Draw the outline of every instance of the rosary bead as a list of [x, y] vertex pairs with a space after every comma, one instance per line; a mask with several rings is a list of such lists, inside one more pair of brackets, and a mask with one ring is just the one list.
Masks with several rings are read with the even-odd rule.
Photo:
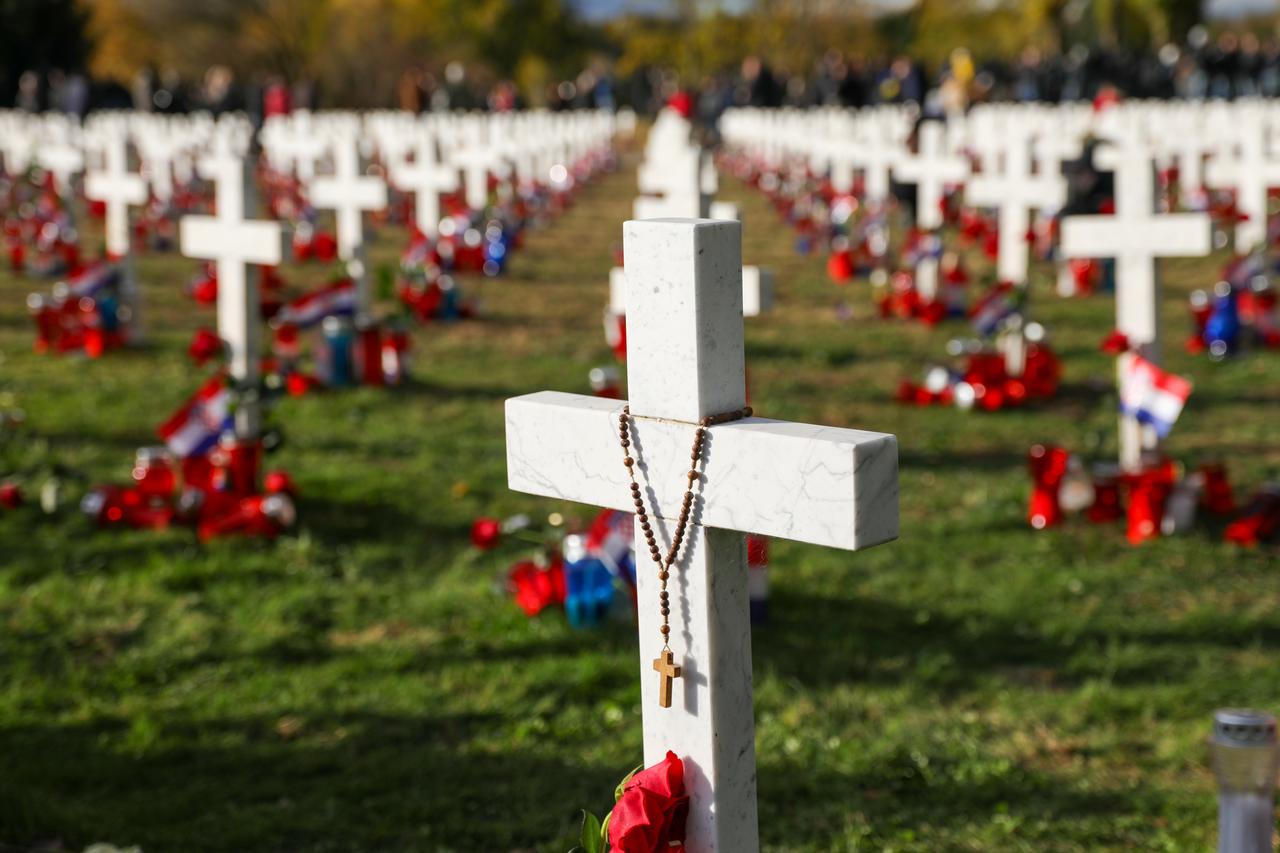
[[658, 576], [659, 580], [665, 583], [668, 579], [669, 575], [668, 571], [664, 570], [660, 571]]
[[664, 605], [660, 608], [660, 612], [663, 617], [669, 616], [670, 611], [668, 606]]
[[669, 597], [669, 593], [665, 590], [661, 590], [659, 594], [661, 601], [666, 602]]
[[624, 464], [627, 468], [631, 468], [634, 464], [634, 460], [631, 456], [624, 457]]
[[690, 482], [696, 480], [698, 476], [697, 472], [693, 470], [690, 470], [687, 475]]
[[[640, 493], [640, 488], [638, 484], [634, 482], [630, 484], [631, 491], [636, 494]], [[628, 458], [628, 468], [630, 465], [630, 461]]]
[[667, 625], [661, 625], [660, 628], [660, 632], [663, 634], [664, 638], [668, 637], [670, 632], [670, 627]]
[[630, 446], [630, 442], [625, 438], [624, 437], [621, 441], [621, 444], [624, 448], [628, 448]]

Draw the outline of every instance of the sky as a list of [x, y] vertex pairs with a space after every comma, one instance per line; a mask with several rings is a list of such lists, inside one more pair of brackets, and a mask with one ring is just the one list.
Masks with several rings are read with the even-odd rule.
[[[597, 21], [608, 20], [624, 13], [631, 12], [652, 14], [662, 12], [670, 7], [670, 0], [567, 0], [571, 5], [588, 20]], [[1280, 0], [1205, 0], [1206, 12], [1212, 17], [1231, 17], [1260, 12], [1272, 12], [1280, 10]], [[899, 9], [912, 5], [913, 0], [869, 0], [873, 5], [888, 9]], [[728, 8], [743, 8], [750, 0], [720, 0]]]

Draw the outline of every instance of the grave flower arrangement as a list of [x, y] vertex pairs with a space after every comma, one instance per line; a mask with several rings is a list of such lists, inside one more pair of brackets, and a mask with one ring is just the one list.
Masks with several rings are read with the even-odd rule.
[[506, 570], [502, 586], [527, 616], [534, 617], [551, 608], [562, 608], [573, 628], [588, 628], [598, 625], [611, 615], [619, 598], [628, 598], [634, 603], [635, 567], [631, 515], [605, 509], [584, 529], [568, 526], [560, 513], [553, 513], [542, 528], [536, 530], [527, 515], [517, 515], [504, 520], [481, 516], [472, 524], [471, 542], [478, 552], [493, 552], [508, 542], [535, 546]]
[[685, 827], [688, 810], [688, 797], [685, 792], [683, 761], [669, 750], [664, 759], [650, 768], [636, 768], [615, 788], [615, 805], [603, 821], [585, 809], [579, 844], [571, 853], [681, 853], [684, 849]]
[[1269, 349], [1280, 349], [1280, 312], [1277, 308], [1280, 298], [1271, 279], [1270, 264], [1264, 252], [1260, 250], [1236, 258], [1228, 264], [1212, 291], [1196, 290], [1191, 294], [1189, 302], [1193, 330], [1185, 345], [1187, 351], [1194, 354], [1204, 353], [1214, 360], [1222, 360], [1238, 354], [1248, 345]]
[[950, 365], [933, 365], [926, 371], [923, 383], [901, 382], [896, 393], [898, 402], [913, 405], [952, 405], [965, 410], [995, 411], [1050, 399], [1056, 394], [1062, 371], [1060, 360], [1048, 343], [1042, 324], [1026, 321], [1024, 315], [1025, 302], [1020, 289], [1001, 282], [977, 303], [969, 314], [977, 339], [949, 341], [947, 350], [954, 362]]
[[133, 293], [126, 268], [119, 264], [103, 260], [82, 269], [55, 285], [50, 295], [32, 292], [27, 301], [36, 331], [34, 350], [41, 353], [60, 353], [79, 352], [91, 358], [97, 358], [132, 341], [135, 336]]
[[238, 387], [220, 370], [157, 429], [163, 445], [138, 448], [132, 470], [132, 485], [105, 484], [91, 488], [81, 500], [81, 510], [102, 527], [163, 528], [178, 524], [192, 526], [201, 540], [227, 535], [276, 536], [295, 525], [297, 488], [285, 471], [262, 472], [263, 457], [282, 443], [281, 433], [274, 429], [260, 430], [253, 439], [240, 436], [236, 427], [237, 410], [246, 405], [266, 409], [279, 395], [279, 387], [270, 381], [251, 388]]
[[[1280, 484], [1265, 485], [1240, 511], [1222, 463], [1211, 461], [1186, 469], [1161, 452], [1147, 452], [1130, 471], [1117, 464], [1100, 462], [1091, 465], [1062, 447], [1037, 444], [1029, 453], [1029, 470], [1033, 484], [1027, 515], [1029, 525], [1038, 530], [1058, 525], [1067, 515], [1079, 513], [1092, 523], [1106, 523], [1125, 519], [1127, 540], [1135, 546], [1158, 536], [1185, 533], [1195, 526], [1198, 516], [1211, 516], [1224, 521], [1223, 539], [1245, 546], [1256, 545], [1280, 531]], [[1165, 438], [1170, 432], [1192, 390], [1189, 381], [1165, 371], [1130, 350], [1126, 336], [1114, 331], [1103, 343], [1104, 352], [1130, 355], [1124, 363], [1120, 395], [1120, 410]]]

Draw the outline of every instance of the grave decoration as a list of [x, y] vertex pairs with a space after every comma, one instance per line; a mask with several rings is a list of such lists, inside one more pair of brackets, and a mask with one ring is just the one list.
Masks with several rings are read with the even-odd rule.
[[[272, 358], [263, 368], [276, 376], [290, 394], [297, 396], [317, 387], [338, 388], [361, 385], [392, 386], [401, 384], [409, 379], [409, 353], [411, 345], [407, 324], [396, 317], [375, 321], [370, 314], [358, 312], [358, 284], [352, 277], [339, 277], [322, 287], [283, 305], [270, 317], [269, 325], [272, 330]], [[310, 349], [303, 348], [304, 335], [311, 335]]]
[[466, 293], [453, 274], [446, 272], [436, 244], [424, 235], [417, 235], [401, 257], [396, 288], [398, 298], [412, 316], [421, 323], [467, 319], [478, 316], [481, 308], [476, 286], [470, 283]]
[[895, 398], [901, 403], [919, 405], [942, 404], [969, 410], [992, 411], [1046, 401], [1056, 395], [1062, 371], [1061, 362], [1049, 343], [1043, 325], [1028, 320], [1027, 289], [1003, 282], [995, 285], [970, 310], [970, 321], [976, 337], [968, 340], [953, 340], [946, 346], [952, 365], [934, 365], [928, 368], [922, 385], [904, 380], [898, 387]]
[[484, 516], [473, 523], [471, 534], [473, 546], [480, 551], [493, 551], [505, 543], [517, 544], [525, 551], [505, 572], [502, 586], [527, 616], [535, 617], [552, 608], [562, 608], [571, 627], [583, 629], [595, 627], [620, 611], [621, 603], [634, 601], [635, 572], [630, 515], [612, 510], [603, 510], [584, 529], [566, 522], [560, 514], [554, 512], [541, 529], [532, 528], [529, 515], [520, 514], [501, 521]]
[[1028, 456], [1033, 486], [1027, 519], [1035, 530], [1059, 525], [1070, 515], [1079, 514], [1092, 523], [1125, 522], [1128, 542], [1136, 545], [1158, 536], [1184, 534], [1193, 529], [1201, 517], [1212, 519], [1222, 528], [1223, 539], [1248, 548], [1275, 538], [1280, 531], [1280, 484], [1264, 484], [1246, 503], [1238, 503], [1221, 462], [1206, 462], [1188, 469], [1167, 458], [1151, 456], [1139, 471], [1128, 474], [1115, 463], [1090, 463], [1058, 446], [1035, 445]]
[[270, 470], [259, 483], [263, 452], [280, 444], [279, 432], [265, 432], [257, 443], [236, 438], [237, 410], [269, 406], [274, 395], [266, 389], [247, 389], [238, 385], [221, 369], [156, 430], [164, 445], [140, 447], [135, 455], [131, 485], [100, 485], [88, 491], [80, 504], [83, 512], [103, 527], [162, 529], [172, 526], [191, 526], [202, 540], [230, 534], [273, 537], [291, 528], [296, 520], [296, 490], [287, 472]]
[[624, 228], [628, 322], [628, 402], [549, 392], [507, 400], [508, 483], [514, 490], [596, 504], [636, 515], [637, 601], [646, 763], [657, 763], [670, 751], [683, 762], [689, 802], [685, 844], [698, 851], [748, 853], [758, 850], [748, 588], [743, 531], [858, 550], [896, 538], [897, 441], [890, 435], [758, 419], [745, 405], [740, 229], [737, 222], [671, 219], [628, 222]]
[[82, 265], [78, 231], [62, 201], [50, 188], [28, 191], [26, 187], [15, 181], [10, 185], [8, 210], [4, 220], [5, 241], [10, 268], [14, 272], [50, 278], [76, 274]]
[[[1097, 463], [1087, 466], [1083, 460], [1060, 447], [1037, 445], [1030, 452], [1030, 471], [1033, 483], [1027, 519], [1035, 530], [1057, 525], [1066, 515], [1081, 513], [1092, 523], [1105, 523], [1125, 519], [1129, 543], [1136, 545], [1158, 536], [1184, 533], [1194, 526], [1198, 508], [1216, 517], [1227, 517], [1236, 505], [1222, 465], [1211, 462], [1193, 470], [1183, 470], [1156, 445], [1144, 450], [1135, 464]], [[1161, 369], [1129, 347], [1123, 335], [1113, 334], [1104, 343], [1104, 349], [1122, 358], [1118, 396], [1122, 418], [1141, 426], [1162, 441], [1169, 435], [1191, 392], [1190, 381]]]
[[579, 845], [575, 850], [585, 853], [651, 853], [655, 851], [685, 852], [686, 826], [689, 808], [689, 798], [686, 792], [684, 763], [675, 753], [668, 751], [661, 761], [649, 768], [637, 767], [622, 780], [615, 789], [615, 805], [602, 821], [591, 812], [584, 810]]
[[50, 294], [29, 294], [27, 302], [36, 330], [34, 345], [35, 352], [62, 354], [76, 352], [91, 358], [97, 358], [137, 339], [138, 327], [126, 271], [120, 263], [103, 260], [81, 270], [75, 275], [55, 285]]
[[1221, 278], [1210, 291], [1197, 290], [1192, 293], [1189, 301], [1193, 332], [1185, 343], [1186, 350], [1194, 354], [1204, 353], [1214, 360], [1222, 360], [1236, 355], [1248, 348], [1280, 349], [1280, 311], [1276, 308], [1280, 299], [1273, 281], [1274, 269], [1264, 251], [1257, 250], [1247, 255], [1234, 258], [1225, 268]]

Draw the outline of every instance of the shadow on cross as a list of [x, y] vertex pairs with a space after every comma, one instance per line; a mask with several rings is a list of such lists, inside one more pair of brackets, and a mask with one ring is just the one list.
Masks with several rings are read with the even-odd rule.
[[0, 851], [60, 843], [56, 849], [79, 849], [103, 839], [148, 850], [511, 850], [568, 834], [580, 819], [578, 804], [602, 810], [620, 774], [617, 767], [595, 767], [571, 762], [580, 751], [552, 742], [538, 749], [489, 750], [473, 742], [513, 721], [520, 709], [513, 709], [510, 720], [494, 714], [431, 713], [409, 716], [354, 712], [317, 714], [224, 716], [183, 713], [134, 718], [98, 717], [86, 722], [28, 724], [0, 729], [0, 754], [5, 754], [6, 771], [0, 781]]
[[[1280, 649], [1280, 616], [1263, 621], [1229, 621], [1179, 625], [1086, 626], [1068, 636], [1052, 636], [1014, 616], [975, 612], [962, 619], [931, 610], [922, 623], [919, 611], [879, 600], [852, 597], [824, 598], [798, 594], [784, 587], [776, 589], [771, 600], [771, 622], [753, 629], [753, 658], [757, 675], [770, 672], [812, 688], [839, 683], [899, 684], [912, 679], [944, 695], [974, 688], [991, 679], [1015, 685], [1048, 689], [1074, 687], [1099, 678], [1116, 685], [1176, 684], [1190, 677], [1188, 661], [1198, 650]], [[1132, 646], [1141, 653], [1118, 656], [1107, 651]]]

